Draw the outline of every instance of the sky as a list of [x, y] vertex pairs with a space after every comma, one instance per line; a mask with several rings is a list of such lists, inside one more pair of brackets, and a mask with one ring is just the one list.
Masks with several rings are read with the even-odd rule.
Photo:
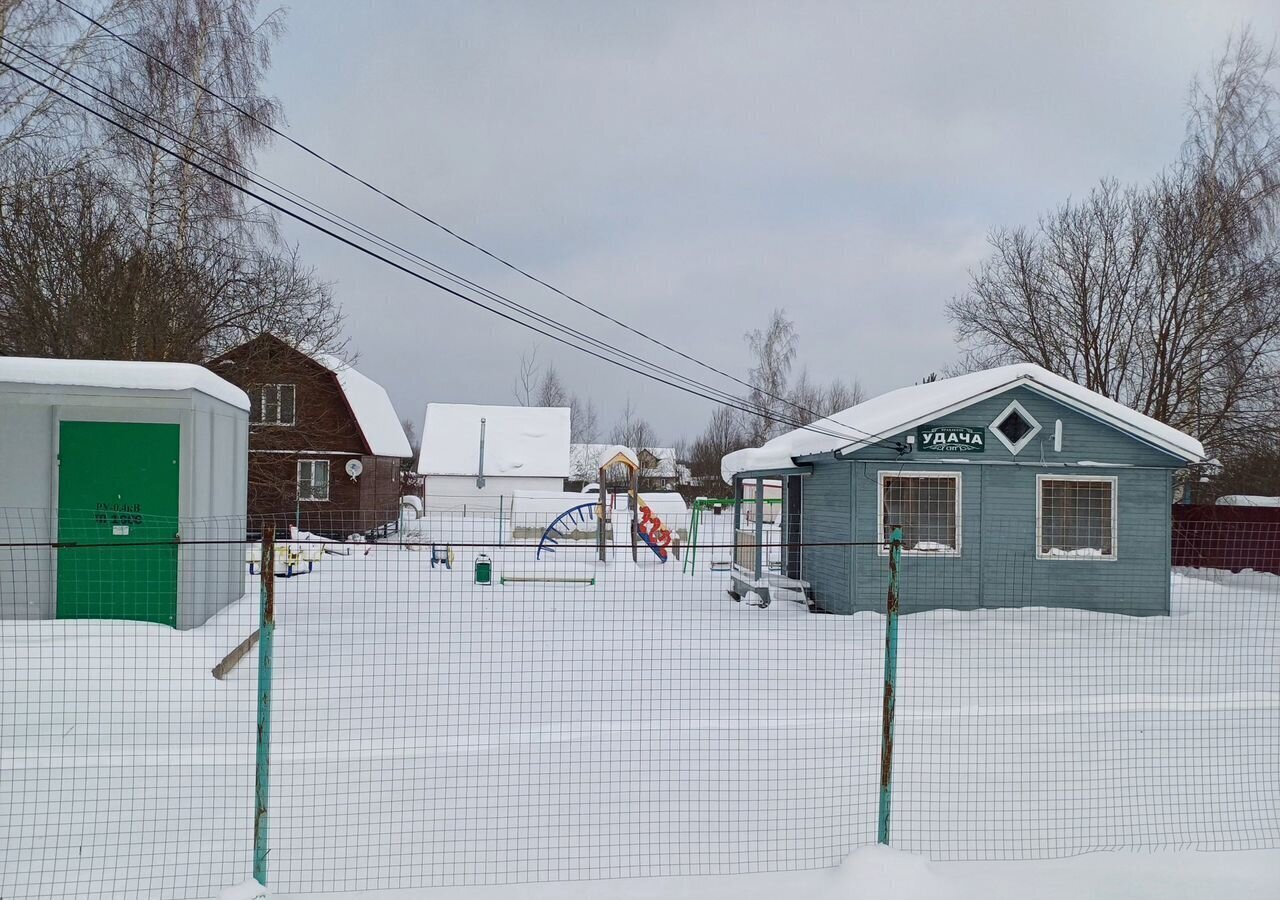
[[[1280, 35], [1280, 3], [1224, 0], [1200, 3], [692, 2], [652, 3], [304, 1], [290, 8], [265, 89], [284, 104], [288, 133], [432, 218], [634, 328], [740, 379], [750, 365], [743, 336], [781, 307], [797, 323], [797, 364], [819, 380], [858, 381], [871, 395], [909, 384], [956, 361], [959, 354], [945, 310], [986, 254], [990, 229], [1034, 224], [1040, 214], [1108, 177], [1142, 181], [1172, 161], [1182, 140], [1189, 80], [1206, 71], [1233, 31], [1248, 25], [1268, 43]], [[359, 369], [385, 386], [400, 414], [420, 424], [426, 402], [511, 403], [522, 353], [555, 366], [571, 390], [595, 402], [603, 439], [628, 402], [653, 425], [662, 444], [696, 436], [713, 410], [712, 403], [587, 357], [494, 316], [288, 221], [282, 233], [336, 290]], [[680, 359], [519, 276], [279, 141], [259, 156], [260, 171], [414, 252], [539, 311], [672, 370], [742, 395], [743, 387]]]

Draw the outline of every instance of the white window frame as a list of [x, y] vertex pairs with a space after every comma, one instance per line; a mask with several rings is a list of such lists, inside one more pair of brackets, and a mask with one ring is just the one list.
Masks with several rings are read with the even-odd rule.
[[955, 483], [955, 501], [956, 545], [953, 550], [910, 550], [904, 547], [901, 553], [906, 556], [959, 558], [962, 554], [963, 506], [962, 490], [963, 484], [962, 472], [953, 470], [944, 471], [922, 470], [879, 470], [878, 475], [877, 505], [876, 510], [878, 553], [882, 556], [889, 556], [888, 538], [884, 530], [885, 481], [890, 478], [924, 477], [929, 478], [951, 478]]
[[[1037, 560], [1075, 562], [1112, 562], [1118, 560], [1118, 509], [1119, 505], [1118, 486], [1118, 476], [1059, 475], [1038, 474], [1036, 482], [1036, 513], [1035, 552]], [[1058, 555], [1042, 552], [1043, 542], [1043, 484], [1050, 481], [1071, 482], [1108, 483], [1111, 487], [1111, 554], [1098, 556], [1080, 556]]]
[[[1015, 399], [995, 417], [988, 427], [988, 431], [994, 434], [1001, 443], [1015, 456], [1031, 442], [1042, 430], [1042, 425]], [[1012, 442], [996, 427], [1013, 411], [1017, 412], [1032, 428], [1018, 442]]]
[[[250, 424], [289, 426], [296, 426], [297, 416], [297, 393], [295, 384], [288, 383], [264, 384], [258, 390], [258, 418]], [[287, 388], [293, 393], [292, 418], [287, 421], [281, 420], [280, 415], [283, 406], [280, 399], [281, 390]], [[275, 397], [276, 419], [265, 419], [267, 394], [268, 390], [275, 391]]]
[[[332, 482], [332, 467], [329, 459], [314, 459], [310, 460], [301, 460], [297, 461], [295, 490], [298, 501], [303, 502], [328, 502], [330, 498], [330, 489]], [[326, 473], [325, 490], [323, 498], [314, 496], [315, 481], [314, 476], [315, 467], [321, 464], [324, 465]], [[304, 466], [310, 467], [311, 473], [308, 483], [312, 491], [312, 496], [302, 497], [302, 471]]]

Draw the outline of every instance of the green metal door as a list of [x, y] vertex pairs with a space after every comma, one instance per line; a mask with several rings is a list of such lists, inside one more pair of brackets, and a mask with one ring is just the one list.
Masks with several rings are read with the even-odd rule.
[[64, 618], [130, 619], [177, 626], [177, 550], [179, 483], [179, 425], [170, 424], [62, 421], [59, 429], [57, 617]]

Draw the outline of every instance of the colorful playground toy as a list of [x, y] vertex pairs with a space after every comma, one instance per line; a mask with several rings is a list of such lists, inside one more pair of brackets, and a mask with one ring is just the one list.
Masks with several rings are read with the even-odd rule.
[[567, 539], [579, 526], [595, 520], [599, 558], [603, 562], [607, 560], [607, 512], [609, 500], [606, 471], [616, 465], [622, 465], [628, 470], [629, 484], [626, 494], [630, 498], [632, 547], [633, 561], [638, 561], [636, 541], [641, 541], [665, 564], [671, 554], [679, 557], [679, 540], [638, 493], [639, 462], [632, 451], [626, 447], [616, 446], [607, 449], [599, 461], [599, 493], [596, 501], [577, 505], [559, 514], [545, 530], [539, 542], [536, 557], [541, 560], [543, 552], [554, 553], [559, 542]]

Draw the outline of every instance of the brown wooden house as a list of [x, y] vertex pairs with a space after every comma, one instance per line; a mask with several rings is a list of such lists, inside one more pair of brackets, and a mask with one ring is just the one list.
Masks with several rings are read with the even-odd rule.
[[249, 512], [252, 528], [269, 519], [279, 528], [296, 523], [304, 530], [335, 537], [379, 531], [398, 519], [402, 461], [413, 456], [407, 438], [385, 390], [343, 361], [328, 354], [302, 352], [272, 335], [263, 335], [231, 350], [210, 365], [214, 372], [245, 390], [251, 401], [249, 451]]

